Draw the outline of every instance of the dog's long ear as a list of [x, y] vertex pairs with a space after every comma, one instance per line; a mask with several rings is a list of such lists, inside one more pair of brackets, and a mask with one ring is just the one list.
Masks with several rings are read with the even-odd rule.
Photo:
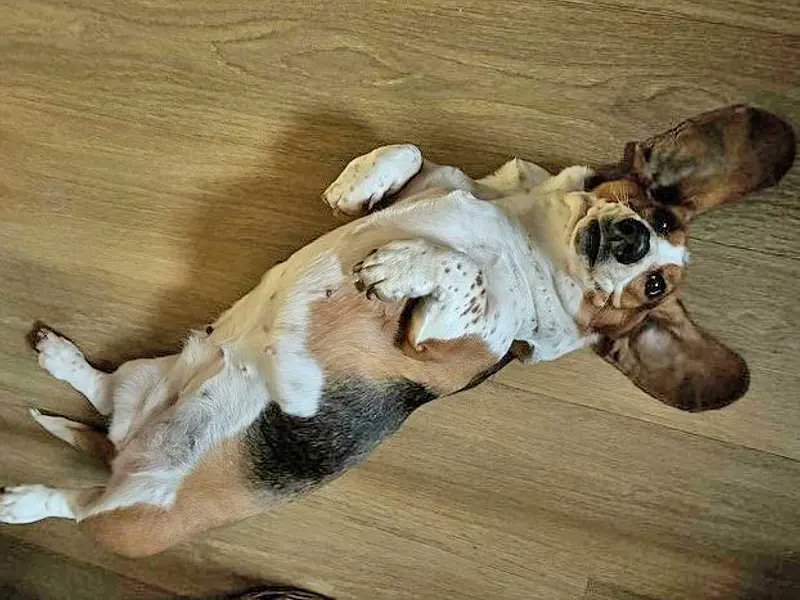
[[670, 406], [693, 412], [722, 408], [740, 398], [748, 390], [749, 374], [745, 361], [737, 354], [723, 345], [693, 323], [679, 299], [670, 298], [651, 311], [643, 322], [627, 335], [614, 339], [605, 337], [595, 347], [595, 351], [623, 372], [640, 388]]
[[776, 184], [793, 164], [796, 146], [795, 135], [790, 125], [779, 117], [767, 111], [742, 105], [736, 105], [701, 114], [683, 122], [674, 128], [642, 142], [631, 142], [626, 147], [623, 159], [618, 165], [598, 169], [596, 183], [622, 176], [635, 177], [648, 188], [653, 198], [660, 203], [682, 207], [685, 216], [689, 217], [724, 203], [738, 199], [752, 191]]

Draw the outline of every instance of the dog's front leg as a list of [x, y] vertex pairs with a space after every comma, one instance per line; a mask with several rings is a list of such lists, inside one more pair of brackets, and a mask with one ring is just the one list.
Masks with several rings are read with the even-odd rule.
[[423, 161], [420, 150], [412, 144], [399, 144], [380, 147], [351, 161], [333, 183], [323, 192], [323, 200], [336, 212], [352, 216], [360, 216], [367, 213], [380, 202], [398, 191], [421, 170]]
[[354, 267], [358, 285], [371, 297], [390, 302], [412, 299], [420, 299], [412, 312], [406, 338], [417, 351], [424, 350], [425, 342], [451, 340], [471, 337], [481, 339], [494, 351], [501, 355], [505, 353], [512, 342], [516, 324], [513, 313], [499, 298], [492, 286], [503, 278], [493, 271], [488, 272], [465, 253], [420, 238], [386, 244], [372, 253]]

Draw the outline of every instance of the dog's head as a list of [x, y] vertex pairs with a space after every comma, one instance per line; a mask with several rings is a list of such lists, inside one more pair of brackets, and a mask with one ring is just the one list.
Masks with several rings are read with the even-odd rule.
[[796, 141], [790, 125], [771, 113], [745, 106], [734, 106], [701, 115], [647, 141], [627, 144], [623, 160], [615, 166], [601, 168], [587, 182], [584, 194], [573, 194], [571, 216], [566, 236], [569, 249], [566, 269], [573, 280], [580, 282], [584, 295], [576, 320], [585, 331], [601, 336], [594, 350], [629, 376], [639, 387], [665, 403], [684, 410], [697, 411], [720, 408], [743, 396], [750, 380], [744, 359], [692, 323], [677, 295], [688, 257], [687, 246], [689, 224], [696, 215], [778, 182], [793, 163]]

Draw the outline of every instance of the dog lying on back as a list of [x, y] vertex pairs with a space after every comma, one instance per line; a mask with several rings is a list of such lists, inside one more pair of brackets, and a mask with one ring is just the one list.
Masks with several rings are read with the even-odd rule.
[[621, 163], [598, 169], [571, 166], [554, 176], [534, 164], [515, 159], [483, 179], [473, 180], [456, 168], [430, 164], [413, 145], [384, 146], [352, 161], [323, 196], [338, 213], [361, 217], [321, 237], [267, 272], [258, 285], [204, 331], [191, 332], [180, 355], [126, 362], [111, 374], [93, 369], [73, 343], [44, 327], [33, 332], [40, 366], [82, 393], [111, 422], [107, 434], [79, 423], [33, 411], [34, 419], [53, 435], [77, 447], [104, 455], [112, 471], [102, 488], [55, 489], [36, 484], [5, 489], [0, 498], [0, 522], [27, 523], [50, 517], [76, 519], [84, 530], [111, 549], [135, 557], [159, 552], [201, 531], [253, 515], [317, 487], [357, 463], [423, 403], [477, 384], [515, 358], [525, 362], [548, 361], [589, 345], [653, 397], [685, 411], [719, 409], [744, 395], [749, 376], [743, 359], [692, 323], [677, 295], [687, 261], [687, 227], [695, 215], [779, 181], [794, 161], [795, 141], [791, 127], [772, 113], [737, 105], [702, 115], [648, 141], [629, 144]]

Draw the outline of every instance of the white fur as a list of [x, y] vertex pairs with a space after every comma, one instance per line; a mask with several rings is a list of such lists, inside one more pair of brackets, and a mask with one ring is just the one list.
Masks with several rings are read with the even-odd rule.
[[543, 183], [552, 177], [550, 173], [538, 165], [514, 157], [495, 171], [479, 180], [478, 183], [490, 188], [495, 191], [504, 194], [514, 193], [525, 188], [529, 189]]
[[6, 488], [0, 498], [0, 522], [12, 524], [23, 524], [35, 522], [49, 517], [64, 518], [75, 518], [75, 513], [70, 501], [69, 494], [63, 490], [59, 490], [36, 484]]
[[490, 350], [500, 354], [506, 350], [511, 331], [506, 323], [500, 323], [501, 312], [497, 308], [503, 304], [498, 298], [499, 290], [494, 277], [487, 277], [479, 266], [466, 254], [420, 239], [390, 242], [365, 259], [358, 273], [362, 286], [373, 291], [382, 299], [392, 301], [410, 298], [423, 298], [422, 303], [416, 307], [411, 325], [412, 341], [417, 346], [428, 340], [449, 340], [475, 335], [485, 340]]
[[80, 351], [73, 343], [49, 330], [40, 328], [35, 346], [38, 353], [38, 361], [40, 366], [57, 379], [67, 382], [85, 396], [101, 414], [108, 415], [112, 408], [108, 392], [108, 375], [90, 366]]

